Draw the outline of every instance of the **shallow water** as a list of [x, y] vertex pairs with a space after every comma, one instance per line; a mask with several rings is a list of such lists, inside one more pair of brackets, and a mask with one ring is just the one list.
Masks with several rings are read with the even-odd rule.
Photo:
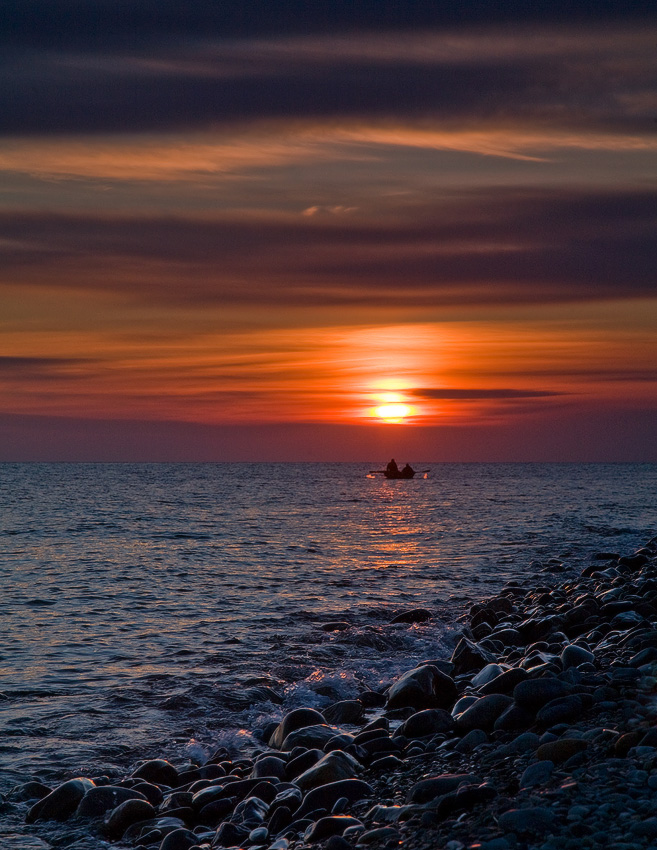
[[[364, 685], [377, 688], [418, 659], [450, 653], [454, 623], [468, 602], [489, 595], [508, 580], [540, 581], [538, 562], [557, 557], [573, 569], [582, 567], [599, 550], [627, 553], [654, 536], [657, 465], [491, 464], [416, 464], [431, 469], [428, 477], [399, 482], [368, 476], [369, 465], [319, 464], [0, 464], [0, 669], [1, 711], [0, 790], [34, 777], [50, 783], [74, 775], [100, 773], [150, 755], [208, 751], [219, 743], [239, 742], [259, 720], [298, 704], [317, 704], [355, 694]], [[266, 682], [285, 699], [283, 707], [259, 701], [246, 708], [238, 699], [250, 682]], [[437, 616], [422, 626], [389, 626], [393, 613], [415, 606], [430, 607]], [[347, 632], [326, 634], [319, 626], [330, 619], [347, 619], [356, 626]]]

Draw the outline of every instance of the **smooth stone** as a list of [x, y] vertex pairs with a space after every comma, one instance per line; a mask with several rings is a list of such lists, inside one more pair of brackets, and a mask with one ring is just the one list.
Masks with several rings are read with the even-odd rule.
[[388, 826], [373, 829], [362, 833], [359, 837], [357, 842], [357, 846], [376, 844], [385, 844], [393, 841], [398, 842], [400, 838], [400, 834], [398, 830], [392, 827]]
[[576, 667], [584, 663], [591, 663], [595, 661], [595, 657], [593, 653], [580, 646], [573, 644], [568, 644], [563, 650], [560, 657], [564, 670], [572, 667]]
[[249, 827], [250, 830], [263, 823], [269, 809], [269, 805], [257, 796], [250, 796], [236, 806], [230, 821]]
[[565, 697], [554, 699], [542, 707], [536, 714], [536, 722], [539, 726], [546, 727], [550, 727], [560, 723], [569, 723], [579, 719], [583, 712], [583, 704], [581, 698], [576, 695], [570, 695]]
[[218, 847], [227, 848], [236, 846], [241, 847], [243, 842], [247, 839], [250, 831], [248, 828], [228, 821], [224, 821], [217, 830], [215, 837], [212, 843], [212, 847]]
[[344, 700], [333, 704], [324, 709], [323, 713], [326, 720], [329, 724], [357, 724], [362, 719], [364, 712], [364, 705], [358, 700]]
[[205, 805], [198, 811], [197, 820], [199, 824], [210, 827], [217, 827], [234, 808], [234, 801], [226, 798], [216, 800]]
[[162, 759], [154, 759], [146, 762], [141, 765], [132, 773], [132, 777], [139, 778], [151, 783], [158, 785], [165, 785], [169, 787], [175, 787], [178, 783], [178, 772], [174, 766], [167, 761]]
[[52, 792], [52, 788], [37, 781], [29, 781], [13, 788], [11, 790], [7, 796], [7, 800], [18, 802], [27, 802], [31, 800], [41, 800]]
[[521, 647], [525, 645], [525, 641], [519, 631], [513, 628], [506, 628], [493, 631], [491, 637], [496, 640], [501, 641], [505, 647]]
[[456, 685], [451, 677], [442, 672], [433, 665], [423, 665], [405, 673], [387, 690], [387, 705], [388, 709], [411, 707], [420, 710], [428, 708], [450, 708], [456, 699], [457, 693]]
[[543, 785], [548, 781], [554, 769], [554, 762], [549, 760], [541, 760], [530, 765], [526, 768], [521, 777], [519, 782], [519, 786], [521, 790]]
[[251, 773], [251, 778], [261, 778], [265, 776], [274, 776], [285, 780], [287, 776], [287, 764], [284, 760], [274, 756], [267, 756], [255, 762], [253, 769]]
[[454, 672], [456, 675], [480, 670], [489, 663], [496, 663], [497, 659], [493, 653], [482, 646], [472, 641], [465, 637], [462, 637], [454, 650], [450, 660], [454, 667]]
[[490, 663], [480, 670], [471, 680], [471, 686], [474, 688], [478, 688], [498, 677], [506, 670], [497, 663]]
[[392, 771], [396, 770], [404, 765], [404, 761], [401, 759], [394, 755], [390, 754], [374, 760], [369, 764], [369, 769], [375, 771]]
[[134, 824], [149, 820], [156, 818], [157, 814], [153, 806], [145, 800], [137, 799], [130, 799], [125, 801], [111, 811], [106, 821], [106, 827], [109, 837], [115, 839], [120, 839], [124, 834], [128, 828]]
[[448, 733], [452, 731], [454, 727], [454, 720], [450, 713], [442, 709], [425, 709], [425, 710], [417, 712], [410, 716], [399, 728], [398, 733], [410, 739], [420, 738], [438, 733]]
[[571, 687], [558, 679], [550, 678], [529, 679], [520, 683], [513, 689], [513, 698], [518, 705], [526, 710], [535, 712], [554, 699], [571, 694]]
[[329, 753], [336, 750], [345, 750], [354, 743], [355, 737], [350, 733], [341, 733], [336, 735], [334, 734], [326, 743], [323, 748], [324, 753]]
[[587, 749], [588, 745], [587, 741], [581, 739], [571, 738], [560, 738], [560, 739], [542, 744], [539, 747], [536, 752], [536, 756], [539, 761], [552, 761], [555, 765], [563, 763], [573, 756]]
[[96, 787], [92, 780], [80, 777], [68, 781], [59, 786], [32, 806], [26, 816], [26, 823], [32, 823], [38, 820], [53, 820], [64, 821], [73, 815], [84, 796], [91, 788]]
[[404, 623], [412, 624], [413, 623], [424, 622], [432, 618], [432, 612], [426, 609], [421, 608], [417, 608], [403, 612], [402, 612], [397, 615], [391, 620], [391, 624]]
[[352, 850], [352, 845], [345, 839], [341, 836], [331, 836], [326, 842], [324, 846], [324, 850]]
[[325, 753], [317, 748], [307, 750], [288, 762], [286, 768], [286, 778], [290, 780], [301, 774], [324, 757]]
[[532, 732], [526, 732], [519, 735], [511, 741], [496, 748], [492, 756], [496, 758], [503, 758], [535, 751], [538, 747], [540, 742], [539, 736]]
[[466, 734], [458, 743], [455, 748], [456, 751], [465, 754], [472, 753], [476, 748], [489, 741], [488, 735], [481, 729], [475, 728]]
[[421, 804], [426, 803], [440, 796], [456, 791], [460, 785], [480, 784], [482, 779], [472, 774], [444, 774], [421, 780], [413, 785], [409, 791], [407, 797], [407, 802]]
[[496, 790], [486, 782], [481, 784], [471, 784], [459, 787], [456, 791], [451, 792], [434, 801], [436, 815], [441, 819], [462, 811], [468, 811], [493, 799], [497, 796]]
[[260, 826], [252, 830], [249, 834], [249, 842], [256, 845], [262, 843], [267, 842], [269, 837], [269, 832], [268, 828], [264, 826]]
[[190, 830], [185, 828], [178, 828], [167, 834], [160, 845], [159, 850], [189, 850], [198, 844], [198, 836]]
[[345, 779], [314, 788], [306, 794], [300, 807], [295, 814], [296, 819], [318, 809], [323, 809], [330, 811], [339, 798], [346, 797], [352, 803], [373, 795], [373, 788], [367, 783], [358, 779]]
[[164, 796], [162, 790], [156, 785], [143, 781], [132, 786], [132, 790], [136, 791], [144, 795], [151, 804], [156, 807], [162, 802]]
[[452, 708], [450, 713], [453, 718], [462, 713], [469, 707], [477, 701], [481, 697], [471, 694], [459, 698]]
[[519, 683], [528, 679], [529, 675], [527, 671], [520, 667], [514, 667], [502, 673], [497, 677], [480, 688], [480, 694], [485, 695], [499, 693], [510, 695]]
[[335, 730], [331, 727], [325, 724], [316, 724], [318, 725], [307, 726], [294, 730], [287, 735], [281, 744], [280, 749], [286, 752], [293, 750], [295, 747], [302, 746], [308, 748], [323, 748], [335, 735]]
[[325, 724], [325, 718], [321, 713], [311, 708], [299, 708], [288, 713], [280, 722], [271, 736], [269, 742], [269, 746], [278, 749], [282, 749], [282, 745], [288, 735], [292, 732], [304, 727], [320, 725]]
[[495, 722], [502, 713], [512, 705], [513, 699], [509, 696], [502, 694], [490, 694], [479, 699], [465, 710], [462, 714], [458, 715], [455, 719], [457, 729], [462, 732], [467, 732], [473, 729], [480, 729], [487, 732], [493, 731]]
[[306, 830], [304, 837], [304, 842], [311, 843], [323, 841], [332, 836], [337, 835], [342, 835], [345, 829], [354, 826], [363, 826], [362, 822], [356, 818], [346, 815], [330, 815], [332, 816], [322, 817]]
[[361, 767], [355, 759], [342, 751], [336, 750], [326, 755], [300, 775], [295, 780], [296, 785], [304, 792], [316, 787], [341, 780], [355, 777]]
[[85, 794], [78, 806], [75, 813], [76, 817], [86, 817], [91, 818], [103, 816], [108, 810], [113, 809], [126, 800], [131, 799], [147, 800], [146, 796], [132, 788], [108, 785], [90, 788]]
[[551, 827], [554, 822], [555, 816], [554, 812], [545, 807], [538, 806], [524, 809], [512, 809], [505, 812], [499, 817], [498, 821], [501, 828], [506, 832], [513, 833], [517, 833], [521, 835], [530, 834], [541, 834], [547, 831]]

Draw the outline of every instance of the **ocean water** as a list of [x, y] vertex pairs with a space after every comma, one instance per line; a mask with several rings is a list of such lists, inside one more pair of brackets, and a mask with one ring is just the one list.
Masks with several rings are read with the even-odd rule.
[[[166, 755], [175, 760], [212, 751], [217, 745], [249, 746], [251, 729], [297, 705], [322, 705], [384, 684], [422, 659], [449, 656], [460, 617], [472, 602], [493, 593], [512, 578], [533, 585], [546, 581], [540, 569], [552, 558], [578, 571], [600, 551], [629, 553], [657, 534], [657, 464], [420, 464], [429, 474], [406, 482], [368, 475], [372, 464], [0, 464], [0, 792], [33, 778], [52, 784], [77, 775], [96, 775], [135, 764], [141, 758]], [[421, 625], [390, 625], [394, 613], [419, 606], [432, 609], [435, 618]], [[349, 631], [325, 633], [320, 625], [338, 619], [353, 623]]]

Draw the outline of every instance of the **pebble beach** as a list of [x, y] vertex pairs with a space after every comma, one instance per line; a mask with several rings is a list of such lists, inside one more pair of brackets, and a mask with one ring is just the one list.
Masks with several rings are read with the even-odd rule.
[[[509, 581], [499, 592], [472, 605], [460, 622], [451, 659], [426, 658], [379, 690], [365, 690], [354, 699], [340, 700], [321, 709], [302, 706], [253, 728], [243, 752], [221, 748], [205, 759], [149, 758], [116, 775], [72, 776], [54, 787], [32, 779], [11, 789], [2, 800], [2, 816], [25, 827], [2, 835], [6, 848], [138, 848], [142, 850], [208, 850], [213, 847], [282, 850], [319, 846], [331, 850], [372, 847], [449, 850], [492, 850], [608, 848], [634, 850], [657, 847], [657, 541], [655, 537], [634, 553], [601, 552], [576, 576], [557, 559], [549, 560], [529, 582]], [[430, 623], [434, 612], [428, 607], [408, 608], [396, 615], [398, 624]], [[348, 631], [354, 623], [337, 620], [320, 625], [326, 633]]]

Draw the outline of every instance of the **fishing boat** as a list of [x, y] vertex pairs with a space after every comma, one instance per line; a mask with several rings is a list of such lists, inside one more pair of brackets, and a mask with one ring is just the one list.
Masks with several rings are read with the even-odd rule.
[[[400, 480], [406, 480], [414, 478], [418, 471], [414, 470], [408, 463], [401, 469], [399, 469], [393, 459], [385, 469], [377, 470], [370, 470], [370, 475], [382, 474], [387, 479]], [[419, 471], [425, 478], [429, 471], [428, 469]]]

